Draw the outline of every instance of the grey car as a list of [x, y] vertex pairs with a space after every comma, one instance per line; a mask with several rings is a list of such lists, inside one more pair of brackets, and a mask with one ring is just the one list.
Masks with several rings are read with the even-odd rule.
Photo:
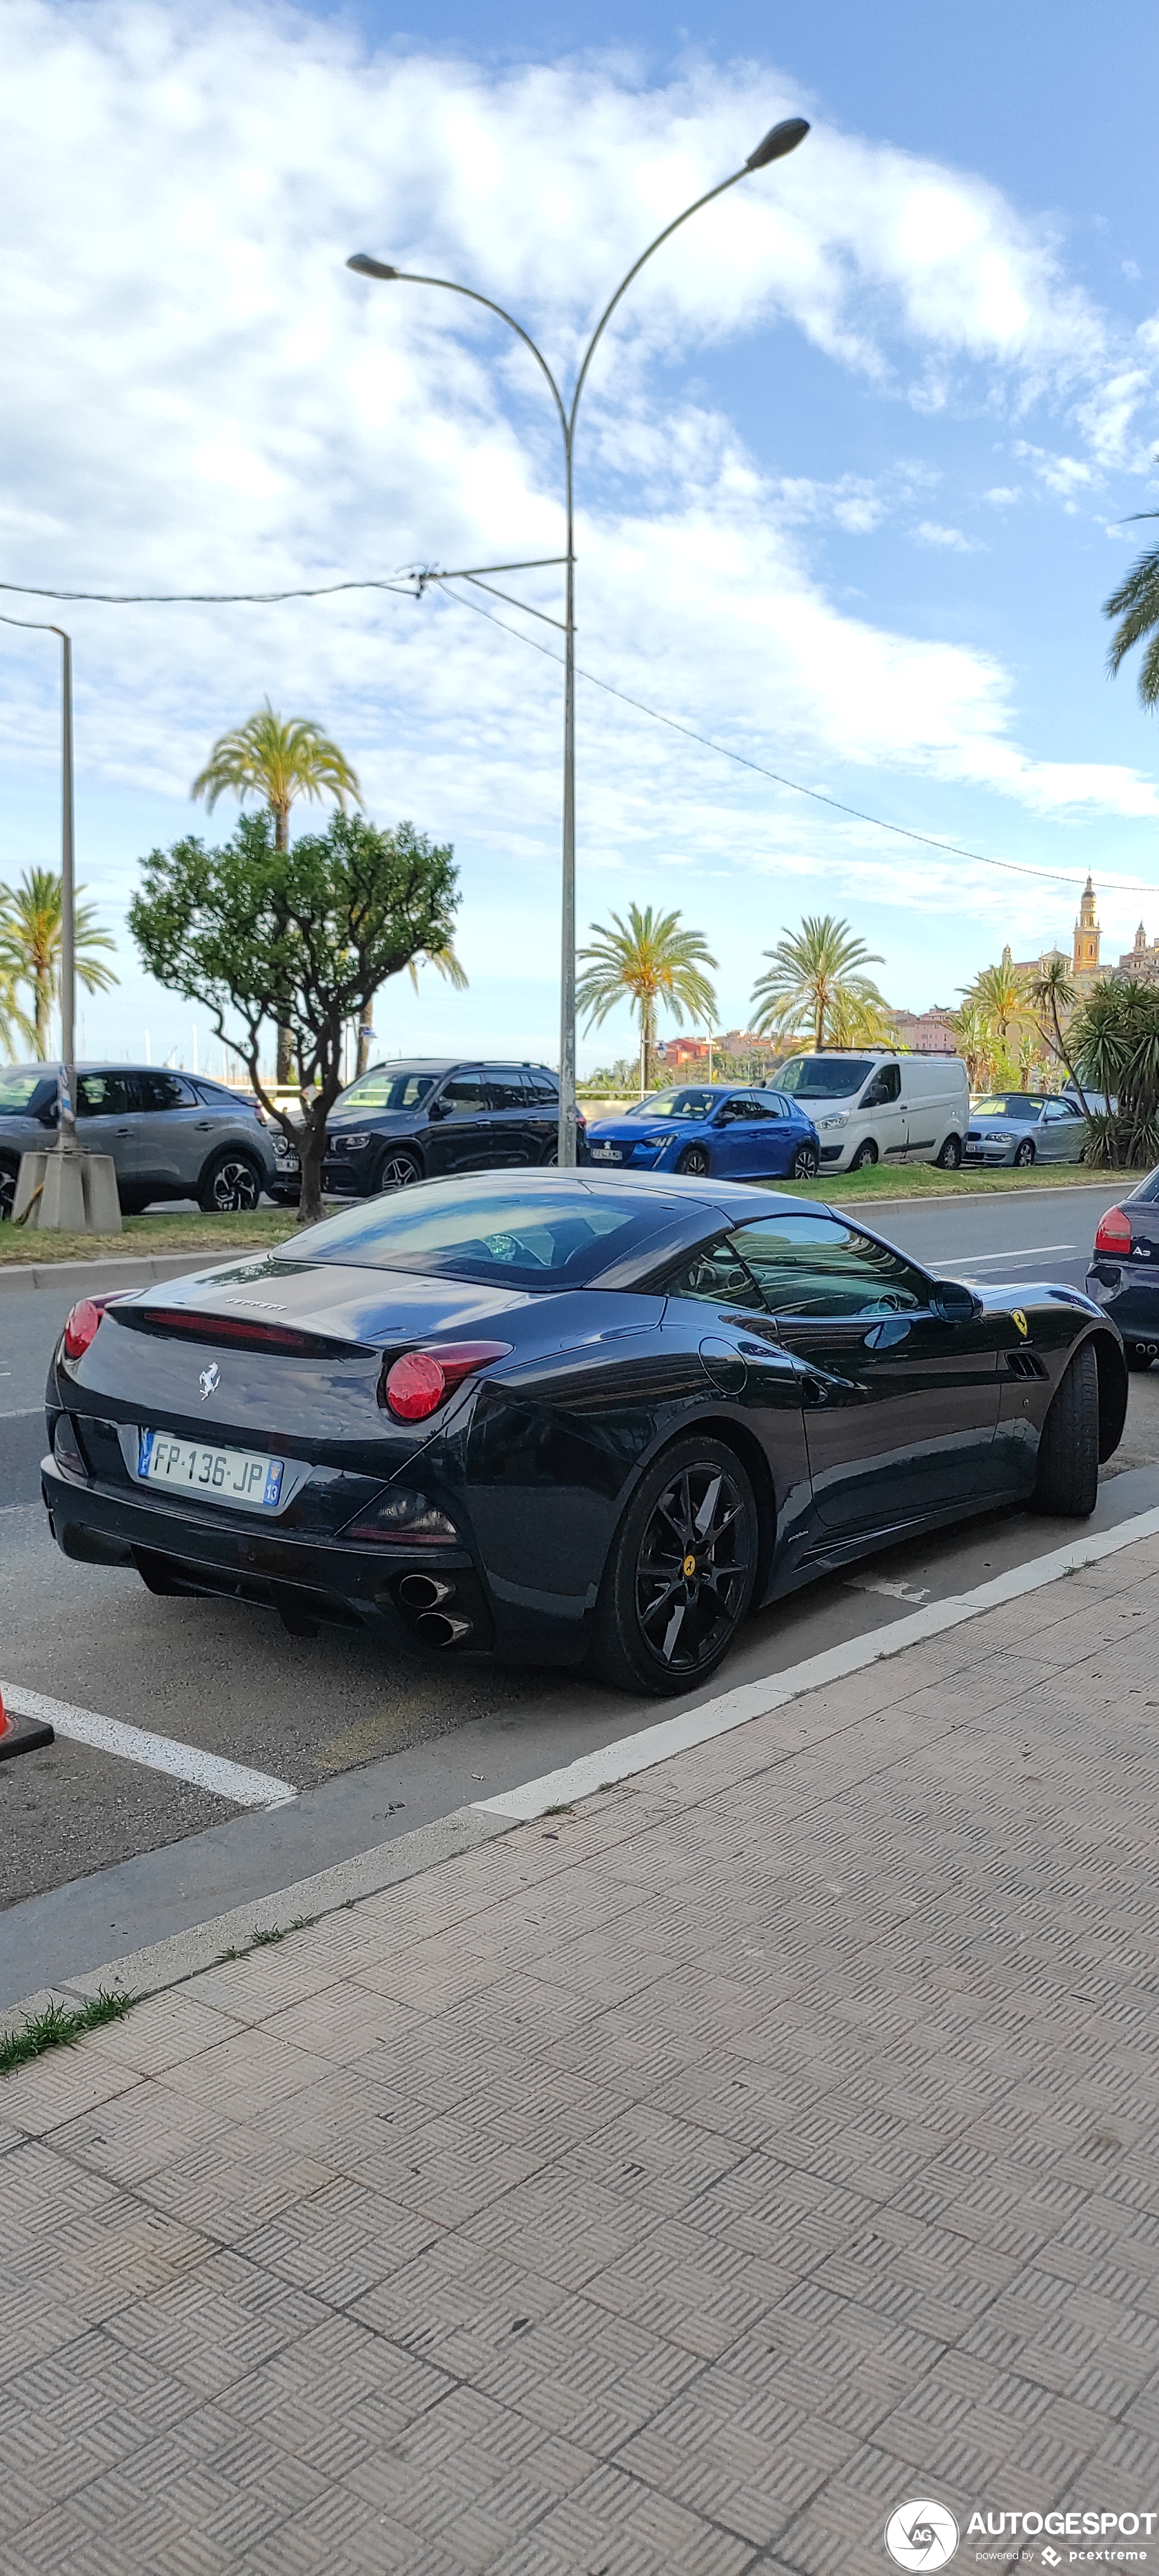
[[[252, 1096], [235, 1094], [208, 1079], [160, 1068], [96, 1064], [77, 1068], [77, 1139], [86, 1149], [113, 1157], [122, 1212], [135, 1213], [157, 1200], [195, 1198], [205, 1213], [252, 1209], [276, 1178], [276, 1159], [269, 1131]], [[21, 1154], [43, 1149], [54, 1137], [58, 1120], [56, 1068], [41, 1063], [0, 1068], [0, 1219], [10, 1218]]]
[[1074, 1101], [1048, 1095], [1010, 1091], [984, 1095], [972, 1101], [964, 1152], [966, 1163], [1026, 1167], [1040, 1161], [1079, 1161], [1086, 1132], [1085, 1122]]

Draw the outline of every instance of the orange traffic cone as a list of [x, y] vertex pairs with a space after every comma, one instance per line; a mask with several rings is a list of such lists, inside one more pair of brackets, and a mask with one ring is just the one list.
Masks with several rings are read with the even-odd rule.
[[54, 1740], [54, 1728], [45, 1721], [22, 1716], [6, 1709], [1, 1689], [0, 1692], [0, 1761], [12, 1758], [19, 1754], [51, 1744]]

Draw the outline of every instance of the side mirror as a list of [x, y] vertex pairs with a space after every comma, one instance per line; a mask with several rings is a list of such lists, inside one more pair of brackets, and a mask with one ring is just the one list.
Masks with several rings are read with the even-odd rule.
[[428, 1114], [432, 1120], [439, 1121], [451, 1114], [451, 1104], [440, 1100], [431, 1104]]
[[932, 1283], [930, 1295], [930, 1311], [946, 1324], [957, 1325], [971, 1322], [983, 1311], [982, 1302], [965, 1283], [954, 1280], [943, 1280]]

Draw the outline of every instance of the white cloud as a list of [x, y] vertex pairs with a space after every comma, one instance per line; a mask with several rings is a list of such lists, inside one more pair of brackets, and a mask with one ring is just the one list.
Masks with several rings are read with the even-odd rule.
[[995, 486], [984, 492], [983, 499], [989, 504], [996, 507], [1010, 506], [1020, 502], [1023, 496], [1017, 488], [1004, 486]]
[[916, 540], [928, 546], [964, 553], [971, 553], [979, 550], [979, 541], [969, 539], [960, 529], [927, 519], [920, 522], [913, 532]]
[[[4, 527], [8, 578], [114, 590], [267, 589], [420, 563], [479, 563], [560, 550], [558, 438], [531, 361], [470, 305], [412, 286], [367, 285], [342, 266], [356, 247], [470, 281], [525, 317], [566, 372], [608, 288], [664, 219], [744, 157], [763, 125], [800, 104], [778, 76], [698, 67], [654, 89], [612, 59], [496, 70], [421, 54], [368, 56], [349, 27], [280, 10], [176, 0], [13, 0], [0, 114], [0, 184], [12, 249], [0, 274], [10, 476]], [[807, 551], [811, 524], [864, 534], [924, 499], [934, 477], [920, 464], [823, 480], [767, 476], [712, 400], [657, 385], [655, 363], [681, 357], [708, 372], [714, 347], [790, 321], [837, 364], [928, 407], [948, 404], [971, 369], [986, 399], [1024, 405], [1038, 387], [1101, 388], [1100, 437], [1130, 391], [1106, 324], [1065, 276], [1056, 244], [986, 182], [817, 124], [802, 152], [707, 208], [641, 278], [595, 367], [578, 456], [580, 660], [628, 691], [765, 762], [824, 782], [842, 762], [992, 788], [1032, 812], [1153, 814], [1155, 790], [1125, 768], [1040, 763], [1016, 744], [1006, 675], [979, 650], [888, 632], [829, 599]], [[181, 800], [213, 734], [269, 695], [330, 725], [361, 768], [377, 811], [409, 813], [471, 851], [504, 909], [500, 952], [525, 959], [550, 939], [558, 808], [559, 672], [459, 604], [361, 595], [276, 608], [75, 609], [79, 754], [88, 780]], [[847, 840], [707, 756], [684, 750], [675, 790], [674, 737], [590, 690], [581, 693], [581, 834], [586, 868], [830, 869], [847, 884], [914, 885], [858, 826]], [[55, 715], [41, 646], [14, 642], [0, 737], [13, 770], [55, 758]], [[1073, 506], [1095, 468], [1026, 446], [1042, 486]], [[555, 615], [556, 575], [523, 575], [525, 595]], [[962, 552], [972, 540], [929, 518], [921, 542]], [[1138, 370], [1159, 357], [1139, 335]]]

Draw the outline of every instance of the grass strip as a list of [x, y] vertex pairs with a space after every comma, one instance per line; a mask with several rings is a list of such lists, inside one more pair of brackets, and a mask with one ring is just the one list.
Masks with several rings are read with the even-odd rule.
[[805, 1182], [776, 1178], [756, 1185], [828, 1204], [850, 1205], [877, 1200], [960, 1198], [973, 1195], [1012, 1195], [1071, 1188], [1105, 1189], [1108, 1204], [1125, 1191], [1138, 1187], [1143, 1171], [1111, 1171], [1089, 1166], [1056, 1163], [1017, 1171], [1010, 1167], [993, 1167], [987, 1170], [948, 1172], [932, 1165], [918, 1164], [902, 1166], [871, 1165], [858, 1172], [833, 1172]]
[[8, 2075], [21, 2065], [56, 2046], [71, 2046], [89, 2031], [125, 2017], [136, 2000], [135, 1996], [101, 1991], [89, 2002], [72, 2010], [54, 2003], [16, 2029], [0, 2034], [0, 2075]]
[[77, 1260], [113, 1260], [160, 1254], [191, 1252], [193, 1268], [198, 1260], [276, 1246], [296, 1231], [296, 1209], [270, 1208], [237, 1215], [155, 1214], [126, 1218], [120, 1235], [97, 1235], [69, 1232], [31, 1232], [7, 1223], [0, 1227], [0, 1263], [5, 1267]]

